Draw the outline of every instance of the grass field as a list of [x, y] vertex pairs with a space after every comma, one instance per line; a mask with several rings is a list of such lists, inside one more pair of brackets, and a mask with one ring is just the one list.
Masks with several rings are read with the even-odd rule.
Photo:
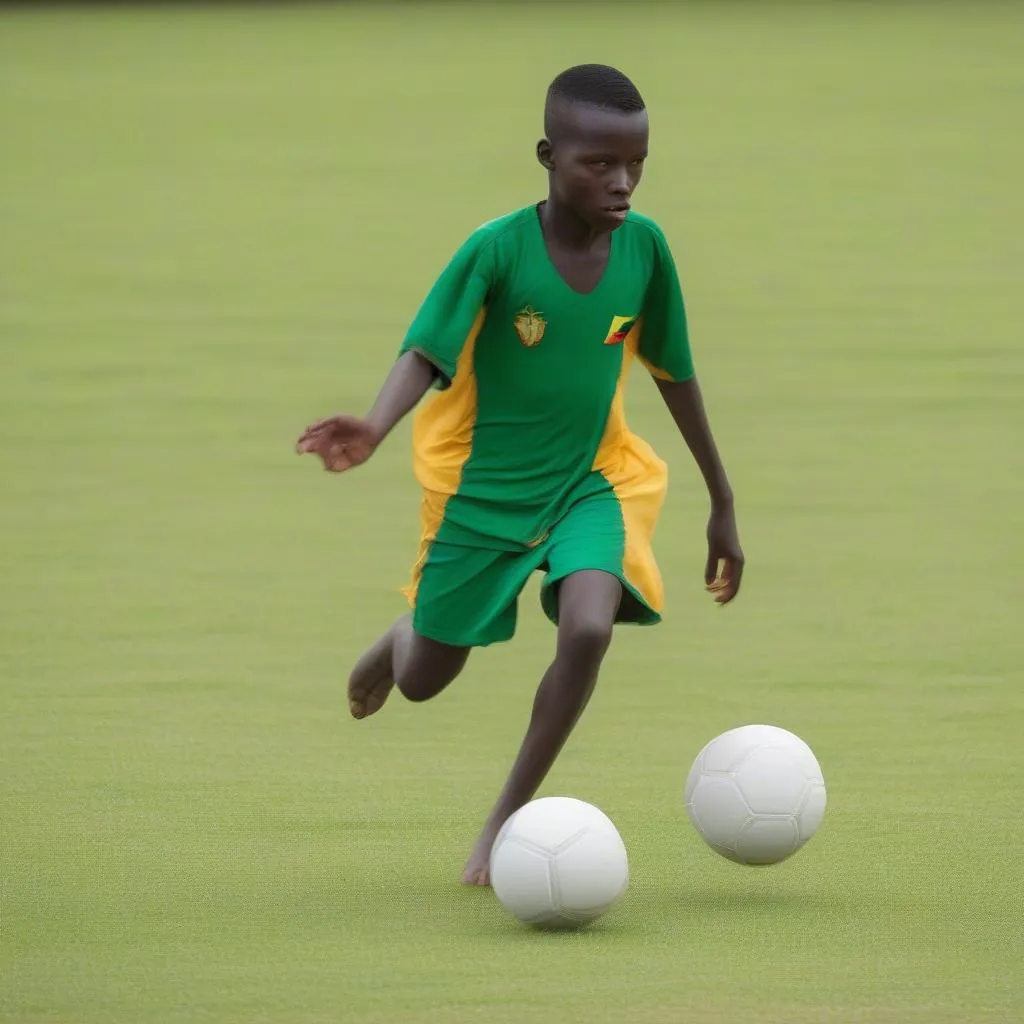
[[[463, 1024], [746, 1022], [997, 1022], [1024, 1020], [1024, 741], [1024, 352], [1024, 132], [1023, 8], [967, 3], [372, 6], [6, 11], [0, 14], [0, 676], [2, 939], [0, 1018], [14, 1023]], [[631, 421], [675, 466], [658, 548], [671, 602], [665, 626], [619, 634], [595, 700], [544, 790], [596, 801], [619, 824], [634, 876], [626, 902], [590, 932], [550, 937], [519, 929], [488, 892], [460, 888], [459, 869], [512, 757], [553, 638], [529, 590], [516, 643], [477, 654], [460, 684], [426, 707], [395, 701], [369, 723], [348, 720], [342, 684], [351, 661], [395, 615], [417, 534], [406, 430], [356, 477], [331, 479], [291, 453], [298, 431], [319, 414], [366, 408], [424, 291], [458, 242], [482, 221], [542, 196], [544, 181], [532, 158], [545, 82], [564, 66], [589, 59], [616, 63], [635, 76], [652, 110], [652, 157], [637, 205], [666, 227], [686, 286], [699, 371], [737, 493], [749, 576], [733, 608], [716, 611], [701, 590], [705, 502], [699, 480], [646, 379], [633, 381]], [[716, 732], [752, 720], [785, 725], [809, 739], [824, 767], [831, 802], [822, 832], [795, 859], [768, 871], [738, 868], [707, 851], [686, 820], [680, 793], [692, 756]]]

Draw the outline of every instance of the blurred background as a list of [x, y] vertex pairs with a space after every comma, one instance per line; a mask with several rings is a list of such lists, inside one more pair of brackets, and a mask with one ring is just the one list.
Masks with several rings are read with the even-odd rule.
[[[359, 1022], [1006, 1021], [1022, 1019], [1020, 900], [1024, 465], [1023, 7], [969, 2], [25, 5], [0, 9], [0, 681], [3, 1021]], [[351, 662], [396, 615], [419, 533], [406, 427], [357, 475], [330, 479], [292, 451], [300, 429], [320, 415], [368, 408], [422, 297], [455, 248], [479, 223], [544, 197], [546, 182], [533, 157], [547, 82], [565, 66], [596, 60], [633, 76], [652, 114], [652, 155], [634, 205], [664, 226], [683, 278], [699, 375], [735, 491], [748, 568], [741, 599], [721, 612], [702, 593], [706, 494], [649, 381], [632, 381], [630, 421], [672, 464], [673, 486], [657, 541], [670, 604], [663, 627], [620, 632], [593, 704], [544, 790], [595, 801], [619, 824], [633, 860], [628, 901], [592, 933], [541, 938], [518, 929], [488, 893], [461, 889], [459, 870], [514, 753], [553, 640], [529, 588], [514, 644], [478, 653], [459, 684], [424, 708], [395, 701], [369, 723], [348, 720], [342, 688]], [[830, 788], [824, 830], [795, 859], [769, 871], [744, 870], [711, 855], [686, 822], [680, 793], [692, 757], [718, 731], [755, 720], [788, 727], [812, 743]]]

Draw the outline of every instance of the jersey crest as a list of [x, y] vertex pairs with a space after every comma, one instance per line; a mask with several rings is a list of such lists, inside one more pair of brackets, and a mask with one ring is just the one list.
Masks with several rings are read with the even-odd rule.
[[637, 315], [627, 317], [619, 316], [613, 317], [609, 331], [604, 342], [605, 345], [614, 345], [622, 343], [636, 324], [640, 316]]
[[533, 347], [539, 344], [545, 332], [547, 324], [542, 315], [529, 306], [519, 312], [514, 319], [513, 323], [516, 331], [524, 346]]

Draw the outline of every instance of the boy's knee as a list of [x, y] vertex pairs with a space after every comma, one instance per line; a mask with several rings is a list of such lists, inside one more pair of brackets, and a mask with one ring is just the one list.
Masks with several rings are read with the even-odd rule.
[[468, 650], [440, 644], [415, 634], [412, 640], [407, 656], [396, 660], [394, 667], [394, 681], [397, 688], [408, 701], [421, 702], [429, 700], [436, 696], [459, 675], [468, 657]]
[[408, 673], [402, 673], [395, 681], [395, 685], [405, 698], [412, 702], [423, 702], [431, 699], [439, 693], [447, 683], [439, 684], [433, 681], [415, 677]]
[[575, 657], [585, 657], [589, 659], [602, 659], [610, 645], [614, 623], [612, 618], [599, 614], [576, 614], [562, 621], [559, 628], [559, 648]]
[[615, 620], [622, 597], [621, 584], [617, 578], [599, 571], [582, 571], [567, 578], [561, 585], [559, 596], [559, 649], [574, 656], [601, 659], [610, 645]]
[[453, 668], [439, 671], [435, 666], [417, 664], [414, 660], [395, 674], [395, 685], [405, 698], [412, 702], [424, 702], [438, 695], [458, 675], [458, 670]]

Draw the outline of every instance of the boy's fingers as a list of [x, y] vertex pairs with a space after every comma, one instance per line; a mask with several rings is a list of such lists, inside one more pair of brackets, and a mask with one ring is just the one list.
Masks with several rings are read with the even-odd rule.
[[326, 444], [340, 435], [344, 436], [344, 431], [339, 429], [339, 424], [332, 419], [321, 421], [308, 427], [298, 439], [297, 445], [299, 452], [308, 452], [320, 450]]
[[709, 553], [704, 573], [705, 582], [709, 587], [714, 583], [718, 574], [718, 557], [712, 553]]
[[707, 589], [713, 591], [719, 591], [728, 584], [729, 578], [729, 565], [728, 560], [721, 560], [716, 557], [709, 558], [706, 574]]
[[297, 450], [300, 454], [305, 453], [318, 452], [323, 446], [324, 438], [318, 434], [313, 436], [305, 437], [301, 438], [297, 444]]
[[300, 436], [300, 441], [313, 437], [319, 436], [331, 427], [334, 417], [328, 417], [315, 422], [307, 426]]
[[707, 588], [715, 594], [716, 603], [723, 605], [732, 601], [736, 596], [738, 592], [742, 575], [742, 565], [731, 559], [726, 559], [721, 577]]
[[732, 582], [733, 597], [739, 590], [743, 573], [743, 562], [733, 560], [730, 566], [729, 577]]
[[325, 434], [324, 428], [308, 428], [300, 437], [300, 442], [314, 442], [322, 438]]
[[333, 445], [323, 459], [325, 469], [330, 472], [341, 473], [353, 467], [353, 461], [345, 446]]

